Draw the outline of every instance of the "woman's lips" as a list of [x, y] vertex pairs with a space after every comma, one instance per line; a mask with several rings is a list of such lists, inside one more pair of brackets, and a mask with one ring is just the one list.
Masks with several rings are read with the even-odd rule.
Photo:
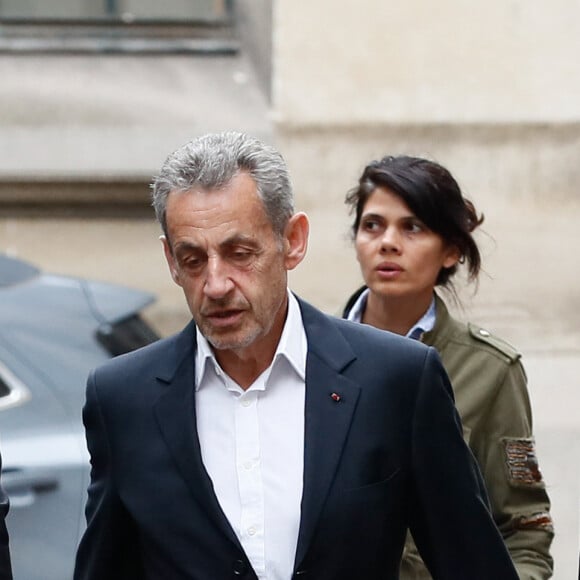
[[390, 280], [395, 279], [399, 277], [403, 271], [402, 267], [395, 263], [383, 262], [377, 266], [375, 270], [380, 278]]

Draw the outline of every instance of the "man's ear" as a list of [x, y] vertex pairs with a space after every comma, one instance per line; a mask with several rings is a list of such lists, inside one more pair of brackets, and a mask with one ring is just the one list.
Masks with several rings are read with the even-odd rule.
[[165, 235], [161, 235], [159, 239], [162, 243], [165, 257], [168, 265], [171, 276], [173, 280], [177, 285], [181, 286], [177, 265], [171, 248], [170, 243]]
[[285, 234], [285, 265], [287, 270], [292, 270], [302, 261], [306, 254], [308, 244], [309, 230], [309, 223], [307, 215], [303, 211], [293, 215], [290, 219], [286, 227]]

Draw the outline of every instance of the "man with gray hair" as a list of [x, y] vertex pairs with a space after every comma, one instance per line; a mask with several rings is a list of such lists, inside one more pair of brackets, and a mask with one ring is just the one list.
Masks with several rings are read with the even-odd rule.
[[517, 576], [501, 538], [489, 514], [481, 479], [463, 439], [448, 380], [435, 351], [417, 342], [325, 315], [288, 290], [288, 272], [298, 266], [307, 252], [308, 216], [294, 210], [292, 190], [285, 161], [275, 149], [246, 135], [230, 132], [200, 137], [171, 154], [153, 184], [153, 205], [163, 231], [161, 239], [172, 279], [183, 289], [193, 319], [180, 334], [116, 358], [90, 373], [83, 415], [92, 468], [86, 511], [87, 528], [77, 554], [74, 580], [223, 580], [240, 577], [255, 580], [396, 580], [407, 528], [411, 530], [434, 579], [515, 580]]

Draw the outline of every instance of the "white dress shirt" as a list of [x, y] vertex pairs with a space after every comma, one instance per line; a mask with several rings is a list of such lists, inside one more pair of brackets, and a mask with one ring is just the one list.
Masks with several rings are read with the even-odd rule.
[[287, 319], [272, 363], [245, 392], [219, 366], [206, 339], [197, 330], [196, 372], [195, 376], [197, 427], [204, 465], [211, 479], [220, 505], [242, 545], [260, 580], [288, 580], [292, 577], [300, 520], [300, 507], [303, 485], [305, 378], [307, 342], [299, 306], [295, 297], [288, 291], [289, 302]]

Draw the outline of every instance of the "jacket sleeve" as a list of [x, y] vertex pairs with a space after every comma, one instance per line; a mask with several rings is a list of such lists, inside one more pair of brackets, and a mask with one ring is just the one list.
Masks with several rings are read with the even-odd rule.
[[550, 511], [550, 503], [538, 463], [532, 431], [532, 419], [526, 377], [522, 366], [519, 360], [507, 366], [505, 376], [493, 403], [489, 408], [480, 431], [486, 435], [481, 441], [474, 441], [473, 446], [489, 492], [494, 519], [499, 527], [521, 580], [545, 580], [552, 576], [553, 562], [549, 552], [554, 533]]
[[138, 537], [132, 520], [116, 491], [114, 477], [111, 447], [108, 437], [105, 420], [98, 400], [95, 371], [88, 378], [83, 418], [91, 464], [91, 475], [85, 512], [87, 523], [87, 527], [81, 541], [77, 552], [74, 576], [74, 580], [135, 580], [144, 578], [138, 545]]
[[[8, 498], [0, 486], [0, 580], [12, 580], [11, 563], [10, 559], [8, 533], [5, 523], [5, 519], [9, 506]], [[0, 472], [2, 463], [0, 458]]]
[[415, 405], [412, 438], [412, 463], [414, 498], [411, 504], [411, 530], [422, 557], [435, 580], [448, 580], [462, 578], [473, 580], [516, 580], [517, 575], [500, 534], [490, 514], [479, 471], [473, 457], [463, 438], [460, 420], [455, 408], [451, 386], [436, 351], [429, 348]]

